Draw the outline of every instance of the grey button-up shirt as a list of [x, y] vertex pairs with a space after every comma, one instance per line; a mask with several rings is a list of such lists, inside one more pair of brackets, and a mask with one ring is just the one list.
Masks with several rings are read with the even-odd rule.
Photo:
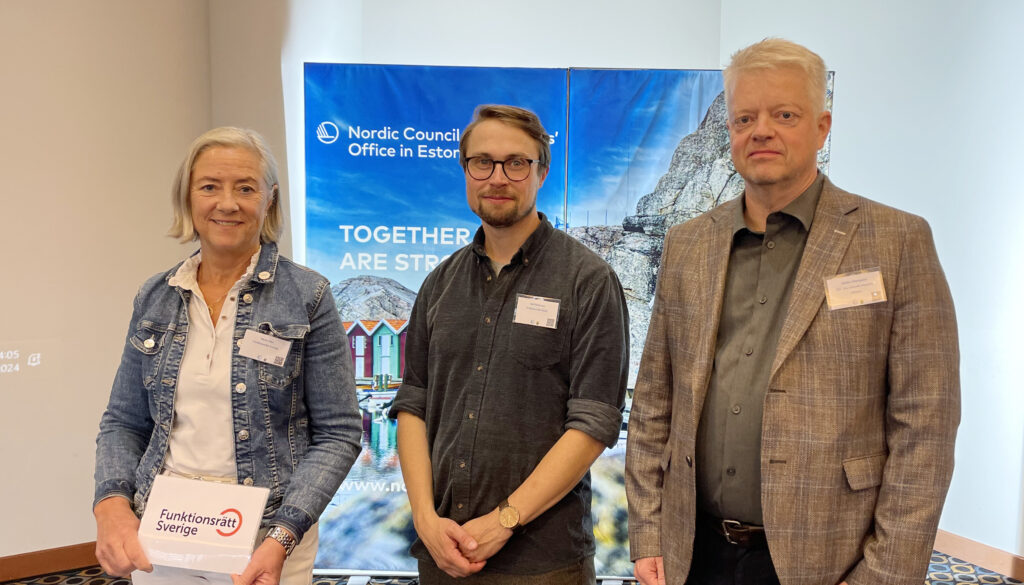
[[[421, 287], [409, 322], [404, 379], [390, 412], [406, 411], [425, 420], [432, 464], [435, 507], [439, 515], [462, 523], [490, 512], [522, 483], [567, 429], [576, 429], [611, 447], [619, 438], [628, 366], [628, 314], [620, 283], [608, 264], [576, 240], [552, 227], [541, 213], [541, 224], [497, 276], [484, 250], [484, 232], [479, 229], [472, 244], [458, 251], [429, 274]], [[483, 569], [499, 573], [539, 573], [566, 566], [594, 553], [589, 472], [560, 502], [517, 532]], [[520, 294], [557, 300], [558, 310], [552, 328], [515, 322]], [[420, 560], [431, 560], [426, 548], [417, 540], [411, 551]]]
[[698, 502], [701, 511], [715, 517], [762, 525], [760, 457], [763, 405], [778, 339], [785, 319], [790, 294], [823, 185], [824, 175], [819, 172], [816, 181], [785, 208], [768, 216], [764, 233], [753, 232], [745, 224], [742, 205], [735, 208], [733, 244], [730, 253], [713, 369], [701, 416], [696, 445]]

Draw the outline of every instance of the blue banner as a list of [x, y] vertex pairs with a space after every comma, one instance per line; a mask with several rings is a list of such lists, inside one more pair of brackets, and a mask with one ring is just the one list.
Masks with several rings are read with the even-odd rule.
[[544, 189], [538, 195], [538, 208], [553, 218], [564, 217], [565, 147], [567, 77], [564, 69], [522, 69], [306, 64], [305, 89], [306, 117], [307, 263], [335, 282], [361, 275], [389, 276], [414, 291], [439, 260], [469, 242], [480, 221], [467, 207], [463, 174], [458, 162], [458, 140], [478, 104], [517, 104], [538, 114], [553, 138], [551, 169]]
[[[307, 219], [307, 264], [331, 279], [334, 298], [348, 333], [363, 414], [364, 451], [320, 520], [319, 568], [380, 573], [415, 572], [416, 564], [407, 551], [415, 536], [395, 446], [395, 424], [385, 418], [403, 369], [405, 331], [415, 293], [424, 277], [439, 261], [470, 241], [480, 222], [467, 206], [463, 173], [457, 162], [458, 140], [478, 104], [497, 103], [522, 106], [537, 113], [552, 136], [552, 164], [537, 205], [559, 229], [565, 229], [612, 263], [624, 285], [631, 314], [631, 386], [641, 354], [665, 227], [738, 192], [725, 132], [721, 74], [717, 71], [541, 69], [308, 64], [305, 70]], [[633, 574], [628, 552], [626, 501], [622, 485], [626, 434], [624, 423], [618, 446], [605, 452], [592, 469], [597, 574], [625, 576]]]

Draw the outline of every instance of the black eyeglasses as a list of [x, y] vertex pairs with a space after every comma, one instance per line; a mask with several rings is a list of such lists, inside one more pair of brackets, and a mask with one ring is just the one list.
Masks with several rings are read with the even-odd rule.
[[476, 180], [485, 180], [491, 178], [496, 165], [501, 165], [504, 175], [511, 181], [517, 182], [525, 180], [529, 177], [532, 165], [540, 160], [520, 157], [515, 157], [504, 160], [496, 160], [485, 157], [476, 156], [465, 159], [464, 167], [470, 176]]

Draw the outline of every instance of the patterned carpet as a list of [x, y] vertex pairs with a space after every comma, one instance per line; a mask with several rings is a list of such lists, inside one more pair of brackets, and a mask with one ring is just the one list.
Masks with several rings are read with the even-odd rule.
[[[925, 585], [985, 584], [989, 585], [1022, 584], [1019, 580], [1001, 575], [942, 553], [934, 552], [929, 567]], [[97, 567], [40, 576], [24, 580], [10, 581], [0, 585], [131, 585], [127, 579], [108, 577]], [[417, 580], [410, 578], [400, 578], [378, 577], [370, 580], [368, 585], [415, 585]], [[348, 585], [348, 577], [332, 577], [316, 576], [313, 581], [313, 585]], [[605, 580], [601, 585], [610, 585], [614, 583], [633, 584], [633, 580], [619, 581]]]

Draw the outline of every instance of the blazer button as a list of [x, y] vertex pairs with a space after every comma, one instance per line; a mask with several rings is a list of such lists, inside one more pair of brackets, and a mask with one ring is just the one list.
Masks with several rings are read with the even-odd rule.
[[688, 456], [685, 456], [685, 461], [688, 467], [692, 467], [692, 458], [690, 455], [686, 455]]

